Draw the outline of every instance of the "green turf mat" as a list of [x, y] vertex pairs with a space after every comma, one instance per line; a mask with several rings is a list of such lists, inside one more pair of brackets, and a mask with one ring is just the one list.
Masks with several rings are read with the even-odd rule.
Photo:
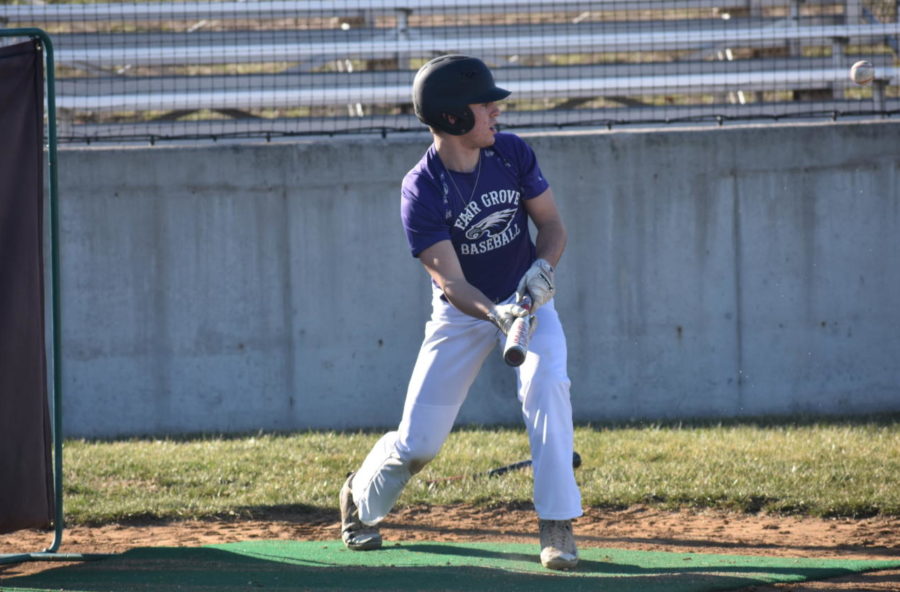
[[582, 548], [579, 567], [573, 572], [549, 572], [538, 565], [536, 544], [411, 542], [389, 543], [379, 552], [351, 552], [339, 542], [254, 541], [193, 548], [139, 548], [108, 559], [52, 569], [36, 575], [9, 579], [0, 584], [2, 591], [130, 592], [135, 591], [178, 591], [182, 592], [256, 590], [415, 590], [440, 591], [504, 590], [529, 591], [579, 590], [692, 592], [727, 590], [762, 584], [831, 578], [859, 572], [900, 567], [900, 560], [882, 561], [800, 559], [751, 556], [672, 553], [596, 548]]

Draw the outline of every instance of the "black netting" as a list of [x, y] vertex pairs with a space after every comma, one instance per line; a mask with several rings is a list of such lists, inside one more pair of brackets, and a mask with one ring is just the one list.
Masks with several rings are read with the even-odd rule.
[[[641, 0], [566, 1], [332, 0], [183, 2], [37, 3], [18, 0], [0, 7], [0, 24], [7, 27], [39, 26], [49, 32], [56, 42], [58, 101], [62, 140], [289, 135], [423, 129], [412, 114], [409, 86], [419, 65], [444, 52], [478, 56], [492, 66], [499, 84], [513, 91], [501, 120], [507, 128], [761, 119], [777, 121], [802, 117], [887, 116], [898, 113], [898, 39], [900, 35], [897, 0]], [[861, 59], [875, 65], [876, 81], [860, 86], [849, 79], [850, 66]]]

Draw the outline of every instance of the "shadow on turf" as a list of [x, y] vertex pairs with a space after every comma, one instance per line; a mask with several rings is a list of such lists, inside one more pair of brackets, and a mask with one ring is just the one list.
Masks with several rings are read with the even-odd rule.
[[[522, 568], [522, 561], [535, 565], [537, 556], [520, 552], [506, 552], [471, 546], [449, 546], [432, 543], [411, 543], [402, 545], [402, 552], [435, 556], [431, 565], [411, 566], [339, 564], [305, 557], [302, 552], [306, 547], [287, 547], [288, 553], [253, 556], [215, 548], [150, 548], [136, 549], [105, 560], [54, 569], [30, 576], [8, 579], [0, 584], [0, 589], [11, 592], [18, 590], [59, 590], [85, 592], [175, 591], [187, 592], [214, 589], [218, 592], [258, 589], [281, 591], [311, 589], [428, 590], [455, 590], [514, 589], [518, 592], [597, 590], [598, 585], [610, 592], [651, 591], [679, 592], [720, 591], [765, 583], [764, 575], [794, 581], [829, 578], [852, 574], [853, 570], [840, 568], [790, 567], [739, 565], [647, 567], [630, 563], [603, 561], [603, 550], [590, 550], [602, 560], [584, 558], [574, 572], [552, 572]], [[465, 565], [465, 558], [492, 561], [491, 567]]]
[[[881, 545], [843, 545], [836, 549], [833, 545], [790, 545], [775, 543], [754, 543], [700, 539], [663, 537], [607, 536], [579, 534], [576, 522], [576, 538], [580, 546], [589, 543], [593, 546], [616, 547], [623, 544], [629, 545], [642, 544], [666, 547], [675, 552], [688, 552], [692, 549], [705, 548], [707, 553], [729, 553], [746, 554], [748, 549], [767, 550], [779, 550], [778, 555], [783, 555], [786, 550], [794, 552], [798, 557], [806, 553], [827, 552], [832, 554], [837, 551], [845, 557], [860, 556], [869, 557], [876, 553], [880, 555], [900, 557], [900, 548], [894, 548]], [[415, 524], [415, 530], [427, 533], [435, 533], [436, 537], [456, 534], [469, 536], [478, 534], [486, 539], [513, 539], [523, 542], [533, 542], [537, 553], [537, 531], [516, 531], [487, 528], [456, 528], [445, 526], [432, 526], [425, 524]], [[408, 524], [381, 524], [382, 534], [388, 534], [385, 539], [390, 539], [389, 532], [403, 532], [408, 528]], [[687, 551], [677, 551], [680, 547]]]
[[[589, 560], [582, 557], [576, 569], [568, 573], [572, 575], [609, 574], [632, 576], [665, 574], [684, 575], [695, 573], [737, 573], [745, 575], [750, 573], [771, 574], [790, 576], [800, 576], [806, 579], [820, 579], [824, 577], [838, 577], [856, 572], [838, 568], [787, 568], [767, 566], [758, 567], [745, 565], [726, 566], [670, 567], [657, 568], [607, 561]], [[534, 562], [538, 561], [537, 554], [525, 553], [500, 552], [487, 549], [464, 547], [450, 547], [436, 543], [408, 543], [403, 546], [407, 551], [449, 556], [491, 559], [504, 562], [511, 561], [521, 561]]]
[[[748, 549], [767, 550], [779, 550], [778, 557], [786, 550], [794, 551], [798, 557], [805, 553], [818, 552], [838, 553], [842, 556], [849, 558], [856, 556], [870, 557], [874, 554], [900, 557], [900, 548], [894, 548], [881, 545], [842, 545], [838, 547], [826, 545], [789, 545], [774, 543], [756, 543], [721, 541], [714, 541], [707, 539], [673, 538], [657, 537], [611, 536], [607, 537], [590, 535], [577, 535], [576, 537], [580, 544], [587, 542], [597, 545], [614, 547], [623, 544], [643, 544], [666, 547], [675, 552], [691, 552], [688, 550], [703, 547], [706, 553], [731, 553], [746, 554]], [[687, 551], [674, 551], [682, 547]]]

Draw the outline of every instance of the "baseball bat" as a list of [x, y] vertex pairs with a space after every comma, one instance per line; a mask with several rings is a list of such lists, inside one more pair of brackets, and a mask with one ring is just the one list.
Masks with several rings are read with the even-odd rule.
[[[531, 315], [527, 314], [514, 320], [507, 335], [503, 355], [505, 362], [512, 367], [518, 367], [524, 362], [528, 349], [530, 335]], [[518, 303], [530, 313], [532, 302], [530, 295], [525, 294], [522, 301]]]
[[[510, 472], [524, 469], [532, 466], [532, 459], [527, 459], [489, 470], [468, 475], [459, 475], [426, 481], [428, 486], [432, 486], [440, 483], [468, 479], [466, 478], [477, 479], [483, 477], [498, 477]], [[573, 451], [573, 461], [572, 459], [573, 468], [577, 468], [581, 466], [581, 457], [577, 451]]]

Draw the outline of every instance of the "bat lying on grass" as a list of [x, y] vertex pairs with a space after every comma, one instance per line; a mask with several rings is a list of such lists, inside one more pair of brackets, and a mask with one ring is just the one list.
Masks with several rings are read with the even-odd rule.
[[[532, 463], [531, 459], [521, 461], [486, 471], [464, 475], [459, 475], [435, 479], [427, 481], [427, 486], [432, 487], [441, 483], [469, 479], [476, 479], [484, 477], [494, 477], [501, 476], [509, 472], [520, 470], [531, 467]], [[573, 468], [578, 468], [581, 464], [581, 458], [578, 452], [573, 452], [573, 459], [572, 457]]]

